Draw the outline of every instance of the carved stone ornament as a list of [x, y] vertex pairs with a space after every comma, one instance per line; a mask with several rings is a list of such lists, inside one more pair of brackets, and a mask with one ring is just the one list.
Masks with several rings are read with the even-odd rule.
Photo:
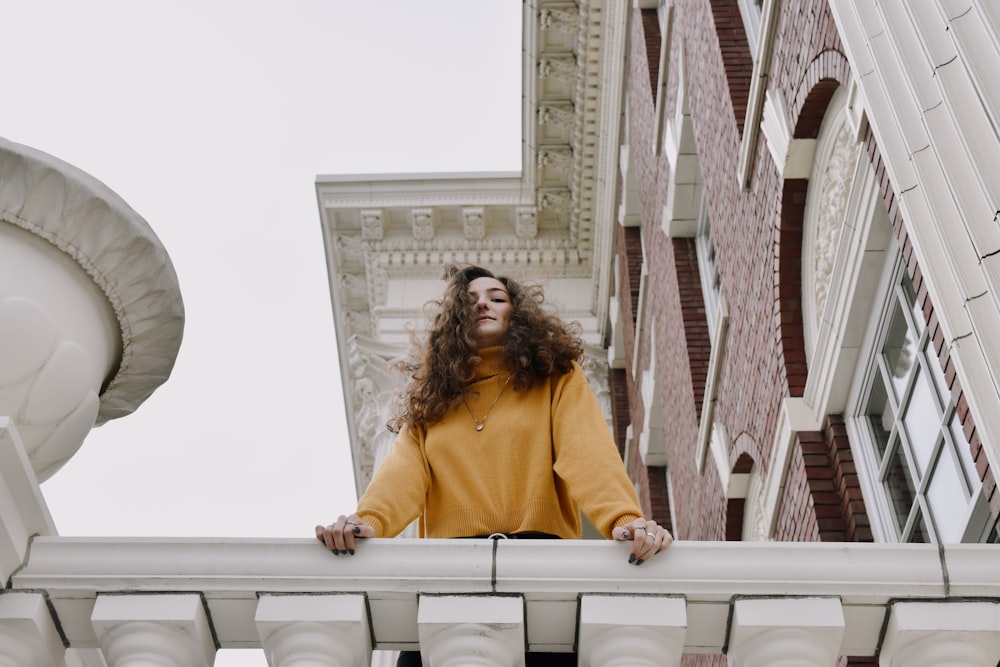
[[856, 167], [858, 151], [848, 126], [844, 124], [837, 135], [823, 174], [817, 211], [817, 230], [813, 252], [813, 264], [815, 287], [815, 301], [817, 317], [822, 313], [828, 298], [829, 290], [841, 236], [845, 222], [845, 212], [850, 192], [851, 183]]
[[461, 209], [462, 219], [465, 238], [471, 240], [480, 240], [485, 238], [486, 234], [486, 227], [483, 207], [469, 207]]
[[352, 310], [345, 312], [345, 321], [349, 329], [348, 336], [355, 335], [372, 336], [372, 324], [369, 312], [365, 311], [360, 311]]
[[538, 209], [560, 213], [569, 213], [572, 205], [572, 197], [569, 189], [539, 189], [538, 196]]
[[418, 240], [426, 241], [433, 240], [435, 233], [434, 212], [432, 208], [420, 208], [411, 210], [413, 237]]
[[339, 235], [337, 238], [337, 246], [341, 253], [348, 257], [360, 258], [365, 249], [365, 245], [362, 240], [355, 236]]
[[544, 146], [539, 149], [538, 154], [538, 164], [539, 168], [550, 168], [564, 172], [570, 169], [572, 165], [572, 150], [569, 146], [562, 145], [558, 146]]
[[579, 12], [575, 6], [553, 6], [543, 8], [540, 12], [540, 25], [543, 30], [550, 30], [554, 29], [572, 35], [577, 32], [579, 23]]
[[343, 273], [340, 277], [340, 284], [344, 294], [350, 299], [356, 301], [363, 301], [367, 299], [367, 290], [364, 278], [354, 274], [348, 273]]
[[574, 109], [572, 104], [567, 103], [563, 104], [550, 104], [540, 106], [538, 110], [538, 119], [541, 124], [549, 124], [562, 129], [572, 129], [574, 121]]
[[570, 54], [565, 56], [551, 56], [543, 58], [539, 61], [539, 75], [544, 79], [554, 79], [565, 83], [572, 84], [576, 81], [578, 74], [578, 70], [576, 58]]
[[381, 240], [384, 234], [383, 225], [383, 214], [381, 209], [370, 209], [360, 211], [361, 221], [361, 236], [363, 240]]
[[519, 238], [524, 239], [534, 239], [537, 235], [537, 215], [535, 207], [523, 207], [517, 209], [516, 216], [516, 233]]

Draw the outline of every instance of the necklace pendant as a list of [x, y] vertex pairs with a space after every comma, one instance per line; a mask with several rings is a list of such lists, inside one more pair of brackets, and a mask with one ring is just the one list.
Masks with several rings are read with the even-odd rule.
[[477, 422], [475, 428], [476, 432], [484, 430], [485, 422]]

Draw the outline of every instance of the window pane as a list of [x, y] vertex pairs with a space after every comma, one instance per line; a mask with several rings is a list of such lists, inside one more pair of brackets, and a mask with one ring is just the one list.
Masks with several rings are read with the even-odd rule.
[[929, 543], [930, 539], [924, 523], [922, 514], [918, 509], [909, 535], [906, 541], [910, 543]]
[[920, 368], [914, 381], [911, 398], [905, 410], [903, 418], [910, 444], [914, 454], [919, 476], [925, 475], [932, 455], [934, 446], [940, 436], [940, 417], [930, 387], [927, 383], [926, 373]]
[[895, 397], [899, 399], [903, 394], [911, 368], [913, 367], [916, 348], [915, 342], [909, 329], [905, 316], [899, 305], [898, 301], [894, 301], [887, 336], [882, 351], [883, 357], [890, 374]]
[[916, 498], [916, 489], [910, 474], [903, 452], [902, 448], [897, 440], [893, 449], [885, 477], [884, 484], [896, 519], [897, 531], [901, 534]]
[[932, 472], [926, 493], [928, 505], [941, 541], [945, 543], [960, 543], [966, 527], [965, 522], [967, 515], [970, 496], [962, 472], [957, 466], [954, 453], [950, 447], [943, 447]]
[[890, 403], [887, 396], [885, 386], [880, 373], [876, 371], [876, 375], [865, 412], [870, 421], [874, 444], [878, 454], [878, 460], [881, 461], [884, 457], [887, 444], [892, 430], [895, 417]]

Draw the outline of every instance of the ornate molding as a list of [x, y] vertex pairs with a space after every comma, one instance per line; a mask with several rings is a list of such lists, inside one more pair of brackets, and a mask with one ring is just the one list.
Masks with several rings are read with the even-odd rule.
[[817, 206], [817, 227], [815, 240], [812, 250], [813, 258], [815, 313], [817, 319], [825, 308], [845, 220], [845, 213], [850, 193], [852, 179], [856, 170], [858, 155], [857, 145], [848, 126], [844, 124], [836, 136], [832, 149], [823, 169]]

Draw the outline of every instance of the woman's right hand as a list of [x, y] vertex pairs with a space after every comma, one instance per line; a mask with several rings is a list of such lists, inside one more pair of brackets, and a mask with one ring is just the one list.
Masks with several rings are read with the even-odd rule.
[[320, 525], [315, 526], [316, 538], [336, 555], [345, 554], [353, 555], [355, 553], [356, 539], [374, 537], [374, 528], [360, 519], [356, 514], [346, 515], [341, 515], [336, 522], [326, 526]]

